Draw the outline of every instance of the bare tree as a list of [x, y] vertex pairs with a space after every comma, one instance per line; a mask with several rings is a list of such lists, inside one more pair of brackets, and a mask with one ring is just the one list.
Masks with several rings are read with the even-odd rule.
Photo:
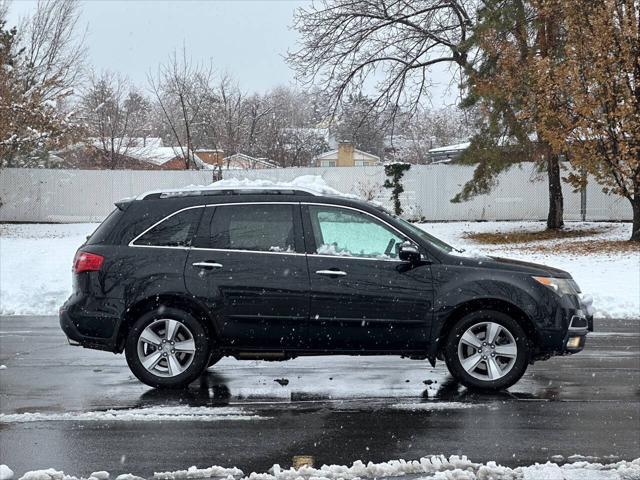
[[161, 64], [156, 75], [148, 74], [150, 88], [161, 114], [162, 119], [168, 127], [172, 137], [176, 143], [177, 151], [185, 163], [185, 169], [195, 169], [199, 167], [195, 156], [194, 129], [199, 124], [207, 96], [210, 90], [213, 71], [211, 64], [205, 65], [193, 63], [187, 54], [184, 47], [180, 56], [175, 51], [165, 64]]
[[283, 157], [285, 166], [292, 166], [301, 167], [311, 165], [313, 158], [328, 149], [328, 145], [325, 138], [317, 129], [311, 128], [289, 128], [282, 132]]
[[335, 112], [341, 103], [350, 94], [359, 92], [363, 84], [373, 85], [376, 92], [370, 107], [372, 111], [380, 106], [396, 108], [405, 104], [409, 110], [417, 108], [423, 98], [427, 96], [431, 85], [430, 68], [439, 64], [467, 69], [471, 67], [468, 41], [473, 23], [477, 2], [472, 0], [322, 0], [297, 10], [295, 26], [302, 36], [302, 47], [287, 58], [301, 80], [321, 87], [331, 100], [331, 106]]
[[474, 112], [465, 112], [455, 107], [444, 107], [437, 109], [420, 109], [413, 115], [407, 116], [400, 114], [396, 130], [397, 134], [387, 138], [385, 145], [385, 152], [391, 159], [410, 163], [423, 164], [430, 162], [429, 152], [431, 148], [461, 143], [465, 142], [475, 134], [476, 130], [475, 125]]
[[264, 125], [268, 116], [272, 111], [272, 106], [266, 101], [264, 97], [257, 94], [246, 97], [243, 108], [245, 115], [246, 123], [244, 147], [248, 151], [250, 155], [257, 155], [257, 146], [260, 134], [263, 130]]
[[23, 89], [26, 93], [36, 85], [47, 85], [43, 93], [44, 100], [57, 100], [70, 94], [72, 89], [78, 86], [83, 77], [83, 64], [87, 53], [84, 44], [85, 32], [79, 32], [79, 3], [75, 0], [39, 0], [35, 13], [24, 20], [21, 28], [20, 43], [24, 49], [22, 56]]
[[219, 100], [219, 107], [218, 111], [222, 124], [222, 130], [223, 144], [226, 152], [230, 154], [239, 152], [242, 144], [242, 140], [244, 123], [244, 110], [243, 106], [244, 98], [244, 94], [236, 83], [229, 75], [225, 74], [221, 78], [217, 86], [217, 92]]
[[112, 169], [117, 168], [121, 158], [125, 155], [131, 147], [136, 147], [139, 151], [144, 145], [138, 145], [136, 138], [147, 133], [147, 118], [149, 110], [148, 101], [140, 94], [133, 89], [128, 80], [122, 76], [111, 72], [105, 72], [99, 75], [91, 74], [89, 78], [89, 86], [83, 94], [81, 101], [82, 113], [89, 136], [95, 139], [103, 155]]

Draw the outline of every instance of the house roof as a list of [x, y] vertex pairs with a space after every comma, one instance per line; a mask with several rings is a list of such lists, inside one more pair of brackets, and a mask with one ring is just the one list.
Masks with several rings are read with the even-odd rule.
[[[158, 137], [123, 137], [116, 140], [119, 145], [121, 150], [124, 150], [128, 148], [156, 148], [164, 146], [162, 138]], [[89, 142], [98, 148], [102, 148], [103, 145], [100, 137], [90, 137]]]
[[160, 166], [172, 160], [177, 157], [182, 156], [182, 153], [180, 149], [176, 147], [133, 147], [127, 149], [124, 153], [128, 156]]
[[[126, 150], [125, 154], [135, 159], [156, 165], [161, 166], [178, 157], [182, 158], [182, 150], [178, 147], [158, 147], [154, 148], [144, 147], [134, 147]], [[199, 169], [212, 169], [215, 167], [208, 164], [198, 157], [197, 153], [194, 153], [194, 160]]]
[[249, 162], [255, 164], [259, 164], [268, 167], [277, 167], [278, 165], [270, 160], [265, 158], [252, 157], [252, 156], [242, 153], [236, 153], [231, 155], [224, 158], [223, 161], [229, 163], [235, 161], [242, 161]]
[[464, 143], [455, 144], [439, 147], [433, 148], [428, 151], [430, 153], [444, 152], [453, 151], [462, 151], [466, 149], [470, 146], [470, 142], [462, 142]]
[[[379, 162], [380, 161], [380, 157], [370, 153], [354, 148], [353, 153], [354, 160], [363, 160]], [[339, 149], [335, 149], [330, 151], [323, 153], [315, 157], [316, 160], [337, 159], [338, 155]]]

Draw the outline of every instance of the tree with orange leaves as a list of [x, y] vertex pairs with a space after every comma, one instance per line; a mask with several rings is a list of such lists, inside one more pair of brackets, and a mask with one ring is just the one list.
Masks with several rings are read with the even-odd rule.
[[[540, 56], [536, 58], [532, 84], [536, 86], [531, 98], [540, 117], [540, 133], [556, 153], [567, 152], [573, 166], [579, 171], [585, 171], [593, 175], [606, 192], [623, 196], [632, 204], [633, 220], [631, 240], [640, 241], [640, 2], [636, 0], [601, 0], [597, 2], [586, 0], [538, 0], [541, 14], [561, 19], [563, 60], [559, 62]], [[584, 176], [571, 174], [568, 179], [577, 186], [584, 182]]]
[[546, 82], [534, 75], [539, 58], [554, 63], [562, 62], [561, 38], [558, 17], [543, 15], [535, 0], [484, 0], [478, 11], [478, 18], [470, 42], [476, 47], [479, 60], [475, 69], [466, 69], [468, 94], [461, 106], [478, 108], [485, 121], [480, 130], [471, 140], [470, 148], [461, 156], [461, 163], [477, 164], [473, 177], [454, 198], [454, 202], [464, 201], [475, 195], [486, 193], [493, 187], [500, 173], [523, 161], [534, 161], [540, 170], [546, 170], [548, 179], [549, 205], [547, 221], [547, 229], [558, 229], [563, 227], [563, 200], [560, 169], [561, 152], [554, 150], [546, 139], [541, 136], [542, 123], [546, 120], [539, 113], [539, 107], [531, 96], [538, 86], [537, 81]]

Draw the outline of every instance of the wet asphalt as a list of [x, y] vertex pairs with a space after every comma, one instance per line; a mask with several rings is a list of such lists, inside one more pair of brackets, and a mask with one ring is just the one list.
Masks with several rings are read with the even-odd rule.
[[[296, 455], [312, 455], [317, 466], [325, 463], [350, 464], [356, 460], [379, 462], [394, 459], [413, 459], [435, 454], [463, 454], [478, 462], [494, 460], [507, 466], [526, 465], [578, 454], [605, 461], [640, 458], [640, 320], [597, 320], [595, 333], [588, 337], [586, 350], [570, 357], [559, 357], [530, 366], [524, 378], [508, 391], [495, 394], [471, 393], [451, 379], [442, 363], [433, 368], [426, 362], [392, 357], [316, 357], [277, 362], [223, 360], [186, 391], [157, 391], [143, 385], [130, 374], [123, 356], [69, 346], [54, 317], [0, 317], [0, 366], [0, 410], [1, 414], [45, 413], [70, 413], [64, 420], [19, 423], [0, 418], [0, 462], [9, 465], [19, 476], [28, 470], [53, 467], [68, 474], [85, 477], [95, 470], [107, 470], [113, 474], [130, 473], [149, 478], [155, 472], [216, 465], [241, 468], [245, 473], [265, 471], [276, 463], [288, 468]], [[254, 420], [226, 418], [216, 421], [79, 421], [73, 417], [78, 413], [162, 406], [232, 407], [259, 418]]]

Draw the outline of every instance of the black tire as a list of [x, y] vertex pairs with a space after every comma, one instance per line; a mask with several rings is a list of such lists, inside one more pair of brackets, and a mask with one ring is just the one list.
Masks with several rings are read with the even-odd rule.
[[[455, 322], [448, 335], [444, 347], [444, 355], [447, 366], [452, 376], [465, 386], [472, 389], [497, 391], [508, 388], [517, 382], [525, 372], [530, 360], [530, 342], [524, 330], [518, 322], [510, 316], [499, 311], [491, 310], [480, 310], [466, 315]], [[458, 348], [470, 349], [464, 341], [461, 346], [460, 339], [470, 328], [474, 329], [484, 322], [491, 322], [499, 325], [509, 333], [515, 342], [517, 352], [515, 360], [510, 366], [510, 370], [503, 376], [492, 381], [487, 378], [476, 378], [463, 367]], [[488, 373], [489, 364], [481, 360], [473, 374], [480, 375], [484, 369]], [[483, 357], [484, 350], [469, 350]], [[501, 329], [500, 338], [507, 338], [505, 332]], [[507, 359], [499, 358], [500, 362], [511, 362]], [[505, 371], [510, 365], [503, 364]], [[486, 349], [486, 346], [481, 346], [480, 349]]]
[[[164, 307], [149, 312], [141, 316], [131, 327], [128, 333], [125, 345], [125, 353], [128, 365], [132, 372], [140, 381], [154, 388], [169, 388], [174, 389], [186, 387], [204, 372], [208, 364], [212, 342], [206, 329], [201, 322], [188, 313], [177, 309]], [[138, 341], [143, 331], [151, 324], [162, 319], [175, 320], [186, 327], [192, 335], [195, 348], [191, 362], [185, 370], [174, 376], [166, 376], [156, 375], [144, 367], [138, 353]]]
[[212, 366], [218, 363], [223, 357], [224, 356], [219, 354], [214, 351], [212, 351], [207, 366], [207, 368]]

